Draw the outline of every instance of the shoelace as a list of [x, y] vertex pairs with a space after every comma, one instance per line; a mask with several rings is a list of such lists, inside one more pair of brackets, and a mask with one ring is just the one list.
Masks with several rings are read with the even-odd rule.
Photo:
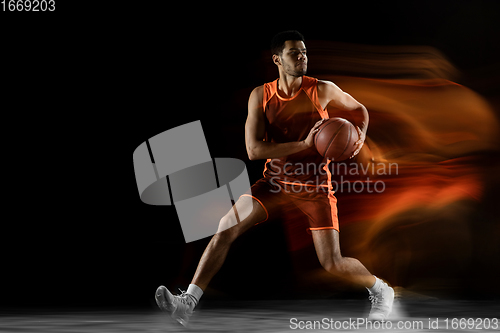
[[383, 304], [383, 295], [379, 294], [381, 295], [370, 295], [369, 297], [369, 301], [370, 299], [372, 306], [373, 304], [373, 308], [380, 309], [382, 309], [381, 308]]
[[190, 295], [185, 292], [187, 291], [182, 291], [179, 287], [178, 290], [182, 293], [179, 295], [177, 295], [179, 299], [181, 302], [182, 303], [186, 305], [191, 306], [193, 303], [190, 297], [189, 297]]

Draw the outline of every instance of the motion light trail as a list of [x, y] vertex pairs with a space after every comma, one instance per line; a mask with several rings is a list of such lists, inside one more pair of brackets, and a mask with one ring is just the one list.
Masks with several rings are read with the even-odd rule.
[[[379, 274], [397, 283], [404, 282], [408, 275], [405, 271], [413, 267], [432, 267], [438, 265], [442, 271], [452, 267], [449, 274], [463, 271], [469, 264], [472, 249], [471, 228], [477, 222], [474, 218], [489, 175], [495, 173], [495, 157], [500, 151], [499, 123], [492, 108], [484, 98], [466, 87], [451, 81], [459, 76], [458, 71], [437, 51], [428, 47], [383, 47], [355, 46], [350, 48], [343, 44], [324, 44], [319, 42], [308, 44], [311, 59], [318, 56], [311, 64], [311, 75], [334, 82], [343, 90], [353, 96], [369, 110], [370, 121], [365, 148], [355, 160], [346, 162], [347, 168], [339, 168], [332, 164], [332, 180], [340, 183], [360, 181], [381, 181], [385, 184], [384, 191], [337, 191], [340, 225], [343, 246], [369, 266], [379, 267]], [[289, 241], [290, 250], [295, 251], [311, 245], [311, 239], [305, 236], [300, 221], [286, 221], [285, 226]], [[328, 109], [330, 115], [349, 119], [349, 114]], [[426, 274], [431, 277], [435, 272], [428, 270]], [[340, 73], [346, 75], [334, 75], [329, 73]]]

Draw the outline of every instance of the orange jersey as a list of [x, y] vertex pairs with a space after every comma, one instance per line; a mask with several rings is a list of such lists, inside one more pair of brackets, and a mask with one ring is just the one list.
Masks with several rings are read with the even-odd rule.
[[[278, 79], [272, 82], [264, 84], [263, 95], [263, 111], [265, 113], [266, 131], [265, 141], [281, 143], [305, 140], [314, 124], [323, 118], [329, 118], [327, 110], [322, 108], [318, 100], [317, 79], [303, 76], [300, 90], [292, 98], [284, 98], [278, 95]], [[264, 176], [285, 184], [300, 183], [306, 186], [319, 186], [331, 189], [330, 179], [331, 175], [328, 167], [329, 161], [318, 153], [313, 145], [312, 147], [297, 153], [279, 158], [268, 159], [265, 165]]]

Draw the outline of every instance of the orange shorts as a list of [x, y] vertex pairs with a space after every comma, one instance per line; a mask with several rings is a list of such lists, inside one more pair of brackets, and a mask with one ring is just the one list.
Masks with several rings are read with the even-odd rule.
[[333, 229], [339, 231], [339, 227], [337, 211], [337, 200], [333, 192], [322, 188], [291, 185], [283, 184], [275, 179], [271, 179], [264, 177], [256, 182], [247, 193], [241, 196], [249, 196], [258, 201], [266, 212], [267, 216], [262, 222], [278, 217], [287, 220], [287, 213], [291, 219], [291, 214], [294, 214], [293, 218], [296, 218], [296, 209], [300, 210], [308, 220], [309, 224], [308, 230], [312, 230]]

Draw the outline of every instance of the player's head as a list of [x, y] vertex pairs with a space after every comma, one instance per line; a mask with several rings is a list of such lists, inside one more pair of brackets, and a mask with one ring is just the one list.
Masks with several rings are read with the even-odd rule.
[[307, 57], [306, 53], [305, 40], [303, 35], [297, 31], [293, 30], [281, 32], [274, 36], [271, 42], [271, 49], [273, 61], [279, 69], [284, 71], [285, 73], [295, 77], [299, 77], [306, 74], [307, 70]]

